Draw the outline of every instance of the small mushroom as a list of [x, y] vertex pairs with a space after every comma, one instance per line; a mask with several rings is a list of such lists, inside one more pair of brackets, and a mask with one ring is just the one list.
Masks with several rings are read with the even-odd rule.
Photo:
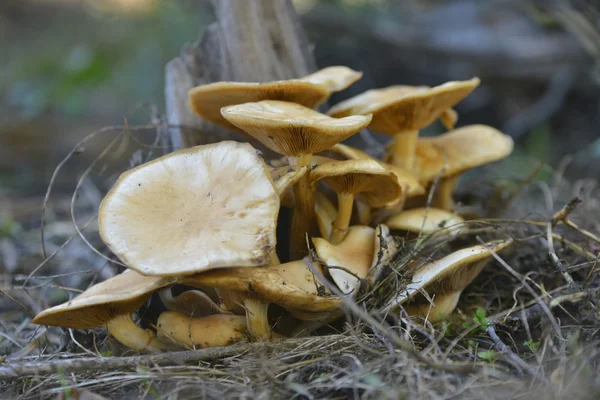
[[384, 168], [376, 161], [364, 159], [356, 160], [336, 161], [319, 165], [310, 172], [311, 187], [315, 190], [317, 183], [322, 180], [337, 193], [338, 201], [338, 213], [334, 223], [329, 241], [333, 244], [339, 244], [346, 234], [351, 218], [355, 195], [361, 194], [363, 199], [372, 207], [379, 207], [392, 203], [400, 201], [403, 193], [402, 188], [395, 174]]
[[302, 78], [262, 83], [251, 82], [218, 82], [200, 86], [193, 88], [189, 91], [188, 98], [190, 109], [197, 114], [207, 120], [222, 126], [229, 130], [237, 132], [244, 133], [244, 131], [224, 118], [221, 113], [221, 108], [232, 105], [265, 100], [278, 100], [292, 102], [314, 109], [328, 99], [332, 93], [345, 89], [361, 77], [362, 73], [343, 66], [333, 66], [321, 70]]
[[483, 125], [472, 125], [451, 131], [440, 136], [420, 139], [417, 148], [417, 157], [414, 169], [422, 182], [431, 182], [441, 174], [442, 178], [437, 186], [434, 206], [447, 210], [452, 210], [454, 206], [452, 194], [461, 174], [468, 170], [482, 165], [500, 160], [511, 154], [514, 144], [512, 138], [491, 127]]
[[[324, 151], [341, 141], [355, 134], [369, 124], [371, 116], [352, 116], [338, 119], [333, 118], [297, 104], [279, 101], [263, 101], [225, 107], [221, 110], [223, 117], [246, 132], [272, 150], [289, 157], [291, 165], [299, 168], [311, 165], [312, 154]], [[304, 175], [294, 186], [295, 205], [290, 238], [290, 250], [293, 258], [299, 258], [303, 255], [306, 244], [305, 235], [311, 231], [314, 209], [314, 200], [308, 175]]]
[[201, 317], [213, 314], [226, 313], [226, 311], [222, 310], [207, 294], [199, 290], [188, 290], [173, 298], [171, 286], [158, 291], [160, 297], [167, 310], [195, 317]]
[[247, 337], [246, 319], [242, 316], [225, 314], [217, 314], [200, 317], [191, 317], [187, 315], [176, 312], [167, 311], [160, 314], [157, 323], [157, 329], [158, 337], [165, 343], [172, 343], [189, 348], [204, 348], [226, 346], [244, 339]]
[[125, 272], [93, 286], [66, 303], [44, 310], [35, 317], [32, 322], [39, 325], [47, 325], [78, 329], [87, 329], [106, 326], [111, 335], [125, 346], [140, 352], [161, 350], [163, 347], [153, 331], [138, 327], [132, 319], [132, 313], [138, 310], [155, 291], [175, 283], [177, 279], [141, 275], [131, 270], [126, 270]]
[[391, 217], [385, 222], [388, 227], [393, 230], [399, 230], [419, 234], [432, 234], [436, 232], [441, 232], [446, 235], [455, 235], [463, 228], [464, 219], [454, 213], [442, 209], [432, 208], [416, 208], [401, 212]]
[[276, 242], [275, 231], [280, 202], [267, 166], [251, 145], [230, 141], [177, 151], [123, 173], [101, 203], [99, 214], [99, 229], [101, 237], [113, 253], [129, 267], [145, 275], [178, 276], [197, 273], [204, 270], [231, 266], [250, 267], [269, 264]]
[[[298, 260], [274, 266], [255, 268], [232, 268], [212, 271], [184, 278], [183, 283], [190, 286], [205, 285], [231, 293], [237, 293], [236, 297], [242, 301], [247, 309], [247, 322], [250, 333], [256, 338], [271, 339], [271, 329], [268, 323], [267, 313], [269, 304], [274, 303], [292, 312], [296, 311], [329, 312], [341, 308], [341, 300], [328, 294], [326, 288], [318, 282], [308, 266], [308, 261]], [[320, 269], [319, 265], [313, 266]]]
[[[359, 114], [374, 114], [369, 128], [375, 131], [392, 136], [393, 140], [389, 153], [389, 163], [413, 170], [418, 136], [418, 132], [439, 118], [443, 112], [456, 104], [478, 86], [480, 82], [478, 78], [465, 81], [448, 82], [432, 88], [425, 86], [393, 86], [381, 89], [373, 89], [351, 98], [336, 105], [329, 110], [328, 114], [335, 117], [340, 117]], [[452, 117], [445, 116], [446, 123], [451, 122]]]
[[[485, 265], [493, 258], [493, 254], [501, 251], [511, 244], [512, 239], [489, 242], [482, 245], [478, 245], [456, 251], [438, 260], [430, 262], [419, 267], [412, 273], [412, 282], [394, 299], [389, 303], [388, 307], [392, 308], [408, 303], [404, 307], [410, 315], [427, 317], [432, 322], [438, 321], [444, 316], [448, 316], [455, 308], [462, 292], [479, 274]], [[433, 300], [432, 304], [422, 296], [417, 296], [424, 290]]]
[[334, 282], [344, 294], [351, 294], [356, 297], [360, 284], [361, 280], [366, 278], [373, 261], [374, 253], [375, 230], [367, 226], [353, 226], [348, 229], [348, 233], [340, 243], [335, 245], [322, 238], [312, 238], [313, 243], [317, 254], [320, 260], [326, 264], [328, 272]]

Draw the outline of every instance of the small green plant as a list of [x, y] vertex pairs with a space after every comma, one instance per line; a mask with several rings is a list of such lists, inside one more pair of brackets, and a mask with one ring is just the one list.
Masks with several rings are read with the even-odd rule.
[[489, 321], [487, 317], [484, 309], [480, 307], [476, 309], [475, 315], [473, 318], [474, 325], [468, 322], [463, 323], [463, 327], [467, 329], [485, 331], [489, 325]]
[[495, 351], [493, 350], [490, 350], [486, 351], [481, 351], [477, 353], [478, 357], [491, 365], [494, 365], [496, 357], [495, 355]]
[[524, 346], [529, 349], [532, 353], [536, 354], [539, 348], [540, 344], [540, 342], [539, 341], [535, 341], [531, 340], [532, 341], [526, 341], [524, 342]]

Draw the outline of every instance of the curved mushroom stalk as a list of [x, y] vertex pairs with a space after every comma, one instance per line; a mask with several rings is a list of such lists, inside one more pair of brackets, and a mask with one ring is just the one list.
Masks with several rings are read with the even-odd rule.
[[247, 330], [245, 317], [236, 315], [218, 314], [197, 318], [193, 318], [183, 314], [168, 311], [162, 313], [159, 317], [157, 323], [157, 328], [158, 336], [163, 342], [174, 344], [188, 348], [202, 348], [226, 346], [246, 338]]
[[163, 350], [164, 346], [156, 336], [154, 332], [148, 329], [141, 329], [133, 320], [131, 314], [124, 314], [116, 317], [106, 323], [107, 330], [117, 341], [129, 348], [141, 352], [157, 352]]
[[453, 198], [453, 194], [456, 187], [460, 178], [460, 175], [440, 179], [438, 185], [434, 194], [432, 205], [440, 209], [445, 210], [451, 211], [455, 209], [455, 203]]
[[248, 330], [255, 340], [264, 340], [269, 341], [272, 337], [272, 331], [268, 319], [268, 315], [269, 303], [249, 296], [244, 299], [244, 306], [246, 310], [246, 319]]

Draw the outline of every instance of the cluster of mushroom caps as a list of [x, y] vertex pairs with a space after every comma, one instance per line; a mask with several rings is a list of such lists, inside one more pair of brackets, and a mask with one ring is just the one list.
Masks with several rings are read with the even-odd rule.
[[[98, 229], [105, 244], [129, 268], [121, 274], [97, 284], [66, 303], [41, 312], [33, 323], [83, 329], [105, 326], [118, 341], [137, 351], [157, 351], [176, 347], [199, 348], [224, 345], [240, 340], [265, 340], [288, 335], [312, 321], [328, 322], [342, 315], [342, 295], [355, 297], [363, 285], [375, 284], [396, 271], [387, 267], [399, 249], [392, 233], [449, 233], [464, 220], [453, 212], [452, 192], [461, 172], [508, 156], [513, 148], [511, 138], [488, 126], [476, 125], [455, 129], [434, 138], [420, 138], [418, 132], [438, 119], [450, 130], [458, 118], [452, 107], [479, 85], [478, 78], [431, 87], [396, 86], [369, 91], [334, 106], [325, 114], [314, 110], [334, 92], [345, 89], [363, 74], [340, 66], [326, 68], [304, 78], [266, 83], [221, 82], [197, 87], [189, 91], [190, 108], [203, 118], [253, 139], [282, 156], [267, 160], [249, 143], [226, 141], [177, 151], [124, 172], [100, 204]], [[510, 240], [500, 240], [459, 250], [410, 270], [411, 282], [399, 290], [386, 307], [391, 310], [402, 306], [409, 314], [435, 321], [452, 312], [464, 288], [476, 277], [494, 253], [510, 245]], [[365, 127], [393, 137], [385, 161], [340, 143]], [[166, 309], [149, 329], [140, 328], [132, 316], [157, 291]], [[290, 243], [276, 250], [276, 231], [280, 209], [291, 209], [291, 230], [278, 233]], [[427, 191], [435, 178], [440, 177], [432, 208], [424, 208]]]

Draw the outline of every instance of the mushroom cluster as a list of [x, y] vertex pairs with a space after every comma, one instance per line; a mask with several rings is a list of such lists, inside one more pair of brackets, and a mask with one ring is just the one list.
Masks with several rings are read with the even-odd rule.
[[[129, 268], [121, 274], [95, 285], [68, 302], [37, 314], [33, 323], [83, 329], [105, 326], [121, 344], [138, 351], [159, 351], [172, 348], [197, 348], [226, 345], [239, 340], [267, 340], [295, 333], [303, 322], [328, 322], [342, 315], [342, 295], [356, 297], [362, 287], [382, 281], [393, 269], [387, 268], [401, 250], [392, 233], [407, 235], [455, 235], [461, 231], [462, 218], [455, 212], [451, 194], [461, 173], [469, 169], [504, 158], [512, 152], [512, 139], [489, 126], [474, 125], [456, 129], [434, 138], [419, 138], [418, 132], [438, 119], [451, 130], [459, 117], [452, 108], [479, 84], [478, 78], [434, 87], [395, 86], [366, 92], [332, 107], [326, 114], [314, 110], [335, 92], [345, 89], [363, 75], [342, 66], [326, 68], [304, 78], [264, 83], [219, 82], [194, 88], [189, 93], [190, 108], [202, 118], [252, 138], [283, 157], [266, 161], [251, 144], [228, 141], [177, 151], [124, 172], [104, 198], [99, 209], [99, 233], [109, 249]], [[411, 315], [437, 320], [453, 311], [463, 290], [477, 276], [494, 253], [508, 247], [510, 240], [499, 240], [459, 250], [425, 264], [405, 263], [412, 279], [387, 302], [387, 309], [402, 307]], [[341, 142], [367, 127], [394, 137], [385, 160], [379, 160]], [[146, 330], [139, 326], [133, 316], [155, 292], [166, 310]], [[425, 207], [421, 200], [436, 180], [440, 180], [432, 207]], [[291, 224], [282, 224], [280, 214], [291, 215]], [[286, 239], [277, 248], [277, 235]]]

